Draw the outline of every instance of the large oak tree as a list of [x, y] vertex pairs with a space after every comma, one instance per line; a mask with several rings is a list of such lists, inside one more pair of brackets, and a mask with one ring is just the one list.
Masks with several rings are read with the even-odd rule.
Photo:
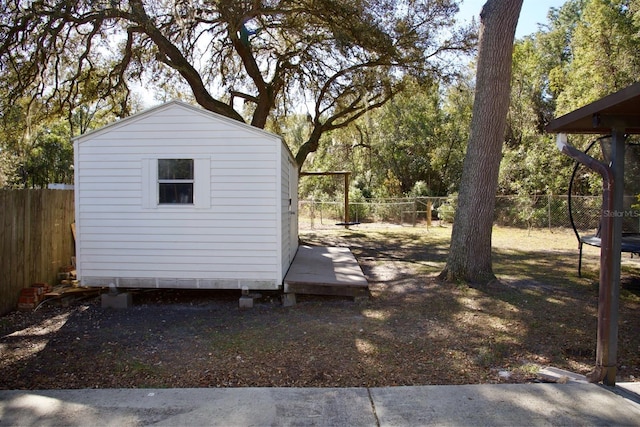
[[[458, 52], [474, 47], [469, 31], [453, 31], [458, 2], [451, 0], [165, 0], [9, 0], [0, 14], [0, 73], [14, 77], [0, 83], [0, 96], [10, 101], [26, 95], [48, 100], [50, 107], [69, 110], [90, 99], [104, 98], [109, 93], [129, 89], [135, 79], [167, 88], [184, 83], [197, 103], [204, 108], [262, 128], [273, 118], [288, 111], [309, 111], [311, 126], [308, 137], [297, 153], [297, 162], [301, 167], [310, 152], [315, 151], [324, 132], [347, 126], [367, 111], [382, 105], [402, 89], [403, 75], [410, 74], [420, 79], [435, 79], [451, 72], [450, 62]], [[126, 101], [122, 113], [128, 114]]]
[[523, 0], [488, 0], [482, 8], [475, 94], [469, 142], [464, 162], [449, 254], [446, 265], [441, 277], [451, 281], [487, 282], [495, 277], [492, 269], [491, 240], [496, 192], [510, 98], [510, 87], [512, 64], [512, 52], [516, 28]]

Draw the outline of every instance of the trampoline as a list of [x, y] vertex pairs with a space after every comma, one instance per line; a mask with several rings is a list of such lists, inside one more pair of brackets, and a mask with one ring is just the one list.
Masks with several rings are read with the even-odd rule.
[[[640, 255], [640, 203], [638, 197], [640, 193], [640, 143], [627, 136], [625, 140], [625, 152], [623, 210], [618, 213], [622, 218], [621, 252]], [[584, 180], [587, 174], [596, 174], [576, 160], [569, 184], [568, 195], [568, 208], [570, 223], [578, 241], [579, 249], [578, 276], [582, 275], [583, 244], [600, 248], [602, 243], [601, 234], [603, 215], [610, 214], [598, 206], [596, 215], [589, 214], [597, 210], [589, 206], [584, 201], [580, 202], [580, 190], [576, 191], [577, 181]], [[595, 146], [600, 148], [600, 154], [591, 154], [607, 165], [611, 162], [611, 136], [605, 136], [596, 139], [588, 145], [584, 153], [589, 154]]]

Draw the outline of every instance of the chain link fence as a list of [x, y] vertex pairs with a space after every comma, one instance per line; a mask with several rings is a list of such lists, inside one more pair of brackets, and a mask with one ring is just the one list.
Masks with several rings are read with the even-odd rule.
[[[363, 202], [349, 202], [349, 218], [351, 222], [366, 223], [389, 223], [410, 226], [422, 226], [437, 222], [452, 223], [457, 203], [455, 196], [448, 197], [429, 197], [367, 200]], [[570, 228], [569, 204], [567, 195], [535, 195], [531, 196], [496, 196], [495, 223], [499, 225], [527, 228]], [[336, 224], [344, 221], [344, 201], [335, 201], [300, 200], [299, 204], [300, 220], [301, 226], [311, 228]], [[579, 230], [594, 230], [599, 226], [602, 199], [598, 196], [572, 196], [571, 200], [573, 220]], [[626, 228], [640, 229], [640, 211], [630, 207], [629, 211], [625, 211]], [[627, 201], [624, 206], [632, 206], [631, 201]]]

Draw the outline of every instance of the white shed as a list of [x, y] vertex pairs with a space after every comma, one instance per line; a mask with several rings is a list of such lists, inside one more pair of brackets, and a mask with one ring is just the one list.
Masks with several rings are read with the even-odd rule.
[[298, 247], [297, 191], [298, 187], [298, 170], [291, 152], [280, 137], [262, 130], [181, 102], [173, 101], [140, 113], [74, 139], [77, 274], [82, 285], [100, 287], [114, 284], [119, 287], [146, 288], [254, 289], [266, 290], [280, 289]]

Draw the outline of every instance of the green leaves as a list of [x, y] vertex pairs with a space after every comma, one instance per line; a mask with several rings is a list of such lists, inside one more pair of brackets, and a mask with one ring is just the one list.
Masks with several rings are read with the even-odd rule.
[[640, 29], [636, 15], [627, 0], [586, 0], [575, 4], [581, 6], [578, 13], [573, 15], [574, 19], [572, 36], [566, 46], [571, 52], [571, 60], [560, 70], [555, 73], [556, 81], [563, 81], [557, 87], [562, 90], [558, 95], [558, 106], [557, 115], [563, 114], [623, 88], [638, 80], [640, 76], [640, 62], [637, 53], [640, 48]]
[[123, 93], [126, 101], [121, 109], [126, 113], [130, 89], [134, 82], [159, 93], [158, 98], [177, 96], [193, 100], [206, 109], [261, 127], [283, 115], [298, 112], [300, 103], [308, 104], [312, 119], [312, 130], [297, 156], [300, 165], [317, 148], [324, 133], [347, 126], [392, 99], [403, 87], [403, 76], [412, 74], [427, 82], [448, 76], [453, 70], [445, 65], [451, 52], [467, 52], [472, 49], [474, 34], [468, 29], [451, 30], [458, 1], [332, 0], [309, 0], [164, 2], [159, 0], [99, 1], [76, 0], [65, 2], [47, 0], [25, 3], [12, 0], [0, 15], [0, 73], [14, 76], [4, 81], [6, 99], [16, 100], [24, 96], [45, 99], [60, 111], [69, 111], [85, 103], [107, 98], [114, 92]]

